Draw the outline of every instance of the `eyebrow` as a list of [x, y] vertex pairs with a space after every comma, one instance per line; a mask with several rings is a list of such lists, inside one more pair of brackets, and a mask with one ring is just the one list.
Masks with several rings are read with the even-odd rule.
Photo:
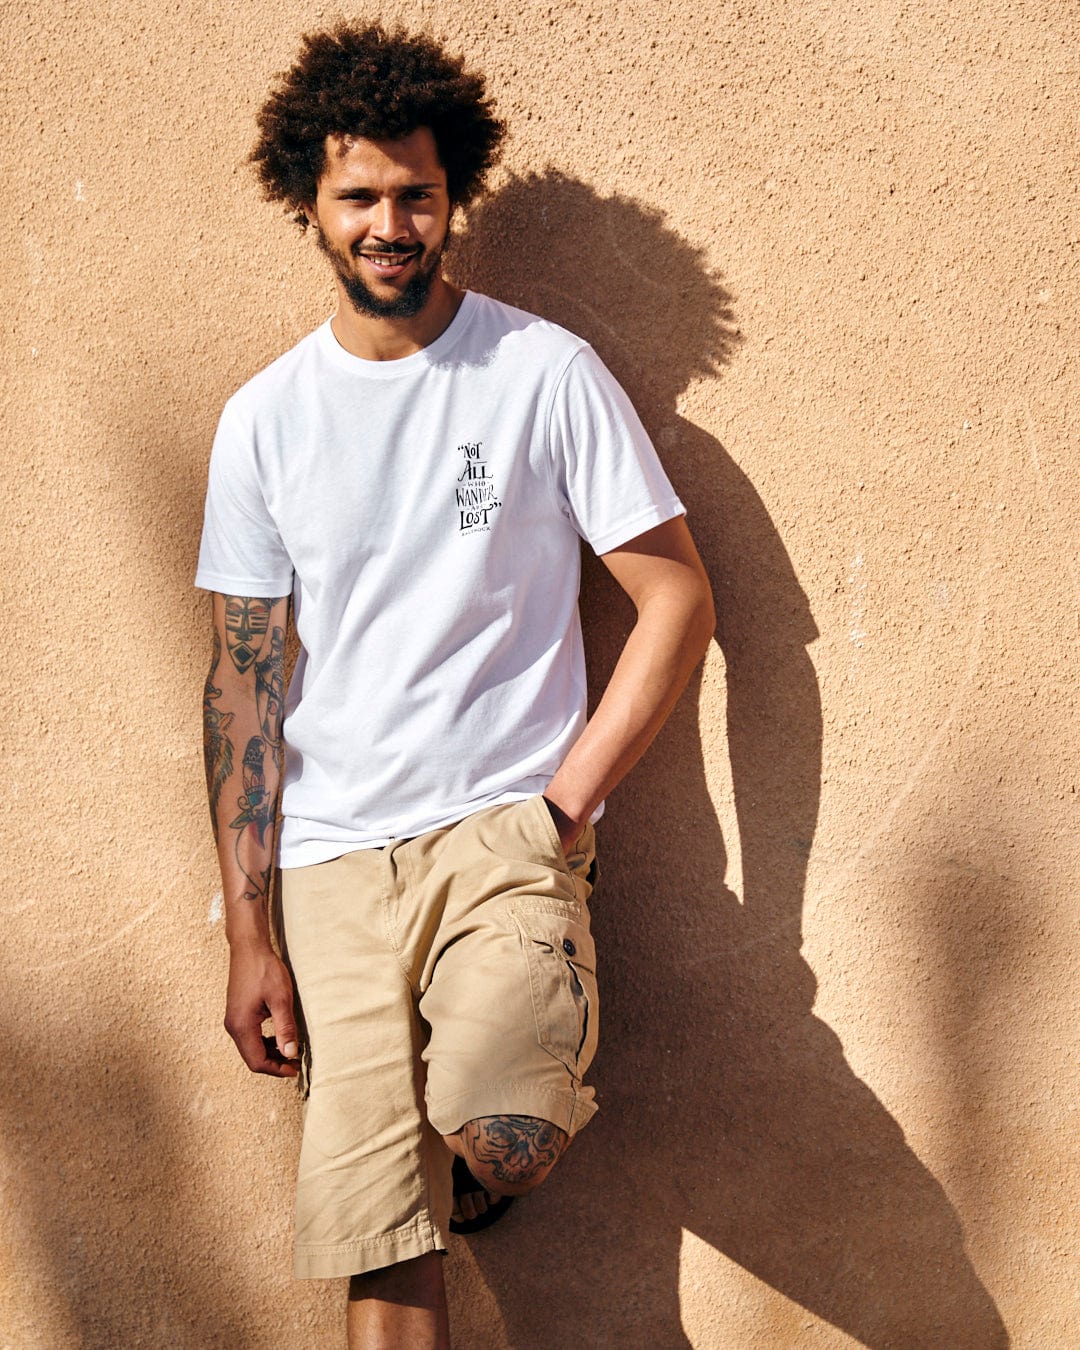
[[[376, 192], [376, 188], [360, 185], [347, 186], [335, 191], [335, 196], [342, 198], [358, 193]], [[420, 182], [404, 184], [396, 191], [403, 191], [426, 190], [441, 187], [441, 183], [434, 181], [430, 182]]]

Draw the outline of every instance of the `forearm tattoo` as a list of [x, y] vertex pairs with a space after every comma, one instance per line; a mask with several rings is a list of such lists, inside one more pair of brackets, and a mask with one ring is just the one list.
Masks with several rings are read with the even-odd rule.
[[[265, 853], [267, 835], [274, 823], [278, 783], [283, 765], [283, 751], [281, 727], [284, 698], [284, 628], [276, 625], [268, 634], [270, 613], [277, 600], [231, 596], [225, 598], [225, 637], [230, 659], [237, 672], [244, 675], [254, 665], [255, 707], [261, 734], [250, 737], [243, 755], [237, 803], [240, 812], [228, 823], [235, 832], [234, 855], [246, 883], [241, 897], [253, 901], [267, 897], [272, 865], [259, 866]], [[204, 756], [209, 800], [215, 839], [219, 836], [218, 807], [221, 796], [235, 769], [234, 745], [228, 733], [236, 715], [214, 706], [223, 694], [216, 682], [222, 651], [220, 635], [215, 631], [212, 663], [204, 691]], [[274, 772], [268, 781], [265, 755], [269, 749]]]
[[545, 1119], [529, 1116], [508, 1115], [481, 1118], [468, 1122], [462, 1132], [476, 1159], [489, 1165], [494, 1176], [501, 1181], [513, 1184], [527, 1183], [546, 1171], [558, 1160], [567, 1140], [566, 1132]]
[[254, 736], [249, 739], [242, 762], [243, 793], [238, 799], [240, 814], [229, 823], [232, 829], [239, 831], [235, 841], [236, 860], [250, 886], [242, 893], [242, 898], [252, 900], [266, 896], [268, 887], [270, 868], [260, 870], [257, 877], [252, 877], [240, 855], [245, 832], [250, 827], [256, 832], [260, 849], [264, 846], [266, 833], [273, 820], [274, 802], [267, 790], [265, 775], [265, 745], [262, 737]]
[[264, 738], [271, 751], [275, 766], [280, 774], [283, 763], [283, 755], [281, 739], [281, 725], [284, 697], [284, 628], [275, 625], [270, 634], [270, 650], [255, 664], [257, 709]]
[[233, 772], [233, 747], [227, 732], [235, 714], [221, 712], [213, 703], [221, 697], [221, 690], [214, 685], [222, 650], [220, 637], [215, 630], [212, 663], [205, 683], [203, 707], [204, 735], [204, 761], [211, 818], [215, 841], [218, 837], [217, 807], [223, 785]]

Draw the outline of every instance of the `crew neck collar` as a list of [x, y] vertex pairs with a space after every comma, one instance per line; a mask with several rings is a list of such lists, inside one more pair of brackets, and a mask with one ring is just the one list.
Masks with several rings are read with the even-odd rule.
[[472, 320], [477, 298], [475, 292], [465, 291], [456, 313], [446, 328], [433, 342], [413, 353], [401, 358], [379, 361], [360, 357], [346, 350], [338, 341], [332, 330], [332, 317], [326, 320], [315, 332], [315, 337], [322, 352], [339, 367], [364, 377], [378, 380], [399, 378], [438, 363], [460, 339]]

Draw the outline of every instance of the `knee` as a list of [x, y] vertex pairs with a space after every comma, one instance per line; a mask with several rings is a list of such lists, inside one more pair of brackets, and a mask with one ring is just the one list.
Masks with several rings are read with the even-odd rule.
[[475, 1119], [467, 1122], [457, 1134], [468, 1169], [485, 1189], [500, 1195], [524, 1195], [545, 1179], [569, 1144], [570, 1138], [566, 1132], [545, 1119], [529, 1116], [503, 1115]]

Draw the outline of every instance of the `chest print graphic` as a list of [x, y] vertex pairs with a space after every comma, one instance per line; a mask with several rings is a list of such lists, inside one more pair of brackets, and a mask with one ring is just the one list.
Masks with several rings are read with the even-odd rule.
[[490, 515], [502, 505], [496, 494], [496, 489], [488, 462], [483, 458], [482, 441], [465, 443], [456, 447], [463, 458], [462, 472], [458, 475], [455, 491], [459, 533], [466, 534], [491, 529]]

